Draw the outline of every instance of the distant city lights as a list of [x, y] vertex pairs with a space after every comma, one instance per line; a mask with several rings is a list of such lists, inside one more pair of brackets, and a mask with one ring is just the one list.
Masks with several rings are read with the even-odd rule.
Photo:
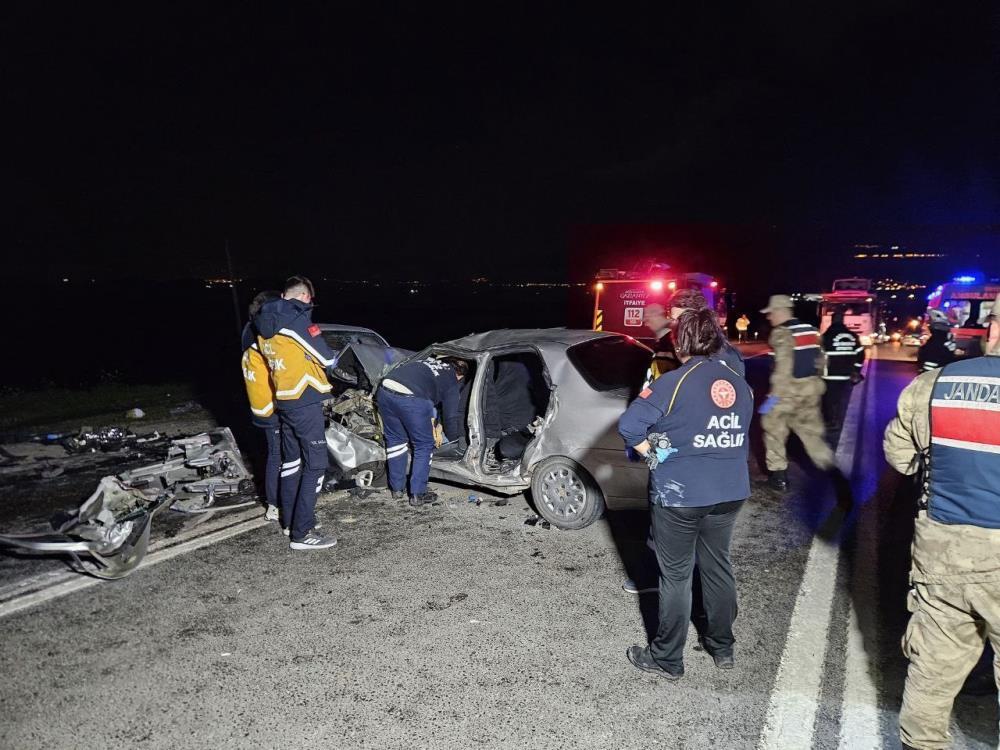
[[852, 256], [856, 259], [922, 259], [945, 258], [947, 254], [937, 253], [914, 253], [892, 252], [890, 253], [857, 253]]

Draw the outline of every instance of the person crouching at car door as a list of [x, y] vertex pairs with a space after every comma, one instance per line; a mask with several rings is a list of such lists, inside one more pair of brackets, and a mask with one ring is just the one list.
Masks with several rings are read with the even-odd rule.
[[410, 479], [410, 505], [415, 507], [436, 501], [436, 494], [427, 490], [431, 458], [435, 447], [433, 420], [436, 415], [436, 405], [441, 404], [444, 433], [447, 441], [456, 441], [465, 434], [461, 424], [460, 383], [468, 373], [468, 364], [461, 359], [429, 357], [404, 364], [390, 371], [389, 376], [383, 379], [375, 398], [382, 421], [387, 460], [388, 483], [393, 499], [402, 499], [405, 495], [407, 454], [412, 443], [412, 469]]
[[311, 321], [314, 295], [312, 283], [305, 277], [296, 276], [287, 280], [282, 298], [264, 303], [254, 322], [259, 334], [259, 348], [267, 360], [275, 390], [276, 406], [281, 424], [283, 461], [280, 479], [280, 496], [283, 520], [290, 536], [290, 548], [294, 550], [316, 550], [330, 548], [336, 544], [336, 538], [319, 532], [315, 516], [316, 499], [321, 490], [328, 462], [323, 403], [331, 389], [326, 370], [336, 365], [336, 356], [322, 336], [320, 327]]
[[619, 431], [627, 445], [644, 457], [651, 471], [650, 492], [652, 533], [659, 570], [659, 628], [649, 646], [630, 646], [626, 655], [637, 668], [675, 681], [684, 675], [683, 652], [691, 613], [693, 569], [697, 561], [707, 624], [702, 643], [719, 669], [733, 668], [734, 637], [732, 628], [737, 612], [735, 582], [730, 561], [730, 542], [736, 516], [750, 492], [748, 463], [749, 427], [753, 411], [753, 394], [747, 383], [720, 355], [726, 340], [713, 310], [685, 310], [676, 321], [675, 346], [681, 367], [658, 378], [633, 401], [619, 421]]

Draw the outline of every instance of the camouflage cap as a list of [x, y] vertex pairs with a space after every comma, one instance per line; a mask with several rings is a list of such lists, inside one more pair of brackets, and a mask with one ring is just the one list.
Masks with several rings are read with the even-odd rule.
[[767, 307], [766, 307], [759, 312], [766, 314], [778, 309], [786, 309], [790, 310], [794, 308], [793, 302], [789, 296], [780, 294], [770, 296]]

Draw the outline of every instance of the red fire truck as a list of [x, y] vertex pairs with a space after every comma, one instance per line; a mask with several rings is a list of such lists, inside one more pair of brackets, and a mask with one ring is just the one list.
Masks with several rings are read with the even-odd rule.
[[597, 274], [594, 285], [594, 302], [593, 329], [621, 333], [637, 338], [652, 338], [652, 332], [644, 326], [644, 309], [647, 304], [660, 303], [667, 307], [671, 297], [678, 289], [695, 289], [705, 295], [709, 306], [717, 312], [721, 325], [725, 325], [727, 312], [723, 290], [717, 280], [705, 273], [678, 273], [665, 263], [649, 261], [640, 263], [628, 271], [611, 268], [601, 269]]

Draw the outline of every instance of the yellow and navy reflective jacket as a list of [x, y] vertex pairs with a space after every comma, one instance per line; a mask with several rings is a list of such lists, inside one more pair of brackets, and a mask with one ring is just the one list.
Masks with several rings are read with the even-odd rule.
[[278, 420], [274, 410], [274, 390], [266, 360], [260, 352], [255, 330], [250, 322], [244, 328], [242, 336], [242, 372], [254, 423], [263, 426], [272, 426]]
[[297, 300], [275, 299], [264, 304], [254, 321], [258, 334], [258, 346], [268, 365], [274, 389], [276, 407], [280, 411], [323, 401], [331, 389], [325, 370], [336, 363], [336, 356], [322, 336], [320, 328], [311, 321], [311, 306]]

